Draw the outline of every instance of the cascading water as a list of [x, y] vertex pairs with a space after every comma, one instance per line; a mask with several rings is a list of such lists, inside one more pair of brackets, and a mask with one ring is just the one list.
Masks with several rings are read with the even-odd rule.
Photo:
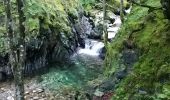
[[[93, 39], [88, 39], [88, 37], [85, 41], [85, 48], [78, 48], [78, 52], [77, 50], [76, 54], [84, 54], [92, 56], [99, 56], [100, 54], [100, 50], [104, 47], [104, 43], [101, 41]], [[111, 16], [111, 18], [115, 19], [115, 22], [111, 24], [107, 24], [108, 38], [109, 39], [113, 39], [118, 31], [121, 25], [121, 23], [120, 16], [118, 16], [112, 13], [110, 16]], [[95, 24], [100, 23], [103, 17], [103, 12], [98, 12], [96, 15]], [[104, 34], [103, 35], [104, 37]]]
[[86, 39], [85, 42], [85, 48], [84, 49], [80, 48], [79, 49], [77, 53], [80, 54], [85, 54], [93, 56], [98, 56], [100, 52], [100, 49], [104, 47], [104, 43], [99, 41], [90, 39]]

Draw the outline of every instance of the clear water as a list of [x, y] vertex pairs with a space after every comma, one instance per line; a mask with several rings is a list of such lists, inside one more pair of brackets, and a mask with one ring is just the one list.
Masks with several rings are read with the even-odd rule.
[[50, 70], [49, 71], [49, 72], [41, 76], [43, 80], [41, 83], [42, 85], [43, 86], [49, 89], [60, 89], [64, 87], [70, 87], [78, 89], [83, 88], [85, 85], [86, 87], [87, 82], [92, 80], [98, 77], [98, 75], [102, 74], [102, 69], [101, 64], [102, 66], [102, 60], [99, 59], [95, 57], [93, 57], [86, 55], [78, 55], [73, 57], [74, 61], [74, 64], [70, 65], [61, 66], [57, 66], [54, 64]]
[[[59, 89], [65, 87], [70, 87], [78, 89], [83, 87], [87, 85], [88, 81], [94, 80], [95, 79], [100, 75], [102, 75], [103, 71], [102, 67], [103, 61], [98, 57], [99, 55], [99, 51], [104, 47], [104, 43], [100, 41], [90, 39], [86, 39], [85, 44], [85, 48], [79, 48], [77, 52], [78, 53], [72, 54], [74, 55], [70, 58], [73, 60], [74, 64], [70, 65], [59, 66], [55, 65], [55, 64], [50, 67], [52, 67], [48, 73], [43, 75], [42, 76], [43, 81], [40, 83], [45, 87], [46, 87], [50, 89]], [[109, 39], [113, 39], [118, 31], [121, 25], [121, 23], [120, 16], [117, 16], [113, 14], [109, 15], [115, 19], [115, 21], [113, 24], [109, 25], [108, 26], [107, 31], [108, 29], [108, 37]], [[98, 12], [98, 14], [96, 14], [96, 19], [95, 23], [97, 23], [102, 19], [103, 15], [103, 13], [102, 12]], [[131, 8], [126, 11], [128, 13], [130, 13]], [[85, 20], [87, 20], [86, 18]], [[112, 27], [109, 27], [110, 26]]]

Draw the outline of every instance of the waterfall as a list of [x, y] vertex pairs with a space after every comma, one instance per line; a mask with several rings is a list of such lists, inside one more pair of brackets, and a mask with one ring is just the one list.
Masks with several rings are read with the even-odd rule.
[[[104, 47], [104, 43], [102, 41], [93, 39], [88, 39], [88, 37], [85, 41], [85, 48], [78, 48], [77, 53], [78, 54], [84, 54], [92, 56], [99, 56], [100, 54], [100, 50]], [[112, 16], [115, 20], [116, 21], [112, 24], [107, 24], [108, 38], [109, 39], [113, 39], [118, 31], [120, 27], [121, 23], [120, 17], [114, 14], [112, 14]], [[103, 12], [98, 12], [98, 14], [96, 14], [96, 22], [94, 23], [98, 23], [101, 19], [103, 17], [103, 13], [102, 15]]]
[[79, 48], [77, 52], [79, 54], [84, 54], [94, 56], [98, 56], [100, 52], [101, 48], [105, 47], [104, 46], [104, 43], [103, 42], [91, 39], [86, 39], [85, 42], [85, 48]]
[[[101, 52], [100, 52], [103, 47], [104, 49], [104, 43], [100, 40], [90, 39], [86, 38], [85, 41], [85, 48], [80, 48], [80, 46], [77, 50], [76, 54], [83, 54], [93, 56], [99, 56]], [[122, 23], [119, 15], [115, 15], [114, 13], [109, 13], [109, 17], [112, 19], [115, 19], [114, 23], [109, 23], [109, 22], [107, 23], [108, 39], [111, 40], [115, 37], [119, 30]], [[94, 21], [95, 25], [100, 24], [98, 23], [103, 23], [103, 12], [101, 11], [94, 11], [95, 15], [95, 17]], [[92, 30], [92, 27], [89, 27], [90, 25], [88, 18], [84, 18], [83, 16], [83, 24], [85, 28], [86, 32], [86, 34], [88, 34], [89, 35]], [[132, 7], [128, 8], [130, 9], [125, 10], [126, 13], [130, 13]], [[104, 37], [104, 33], [102, 36]]]

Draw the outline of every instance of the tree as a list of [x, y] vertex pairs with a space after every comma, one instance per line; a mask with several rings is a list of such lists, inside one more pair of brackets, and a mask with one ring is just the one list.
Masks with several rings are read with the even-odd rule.
[[107, 49], [108, 40], [108, 36], [107, 27], [106, 22], [107, 24], [106, 19], [106, 0], [103, 0], [103, 27], [104, 41], [105, 46]]
[[124, 22], [124, 4], [123, 0], [120, 0], [120, 17], [122, 22]]
[[[104, 39], [104, 43], [106, 51], [108, 50], [108, 36], [107, 27], [106, 22], [107, 24], [106, 19], [106, 0], [103, 0], [103, 29]], [[107, 54], [106, 52], [105, 62], [104, 60], [104, 66], [107, 73], [108, 67], [108, 63]]]
[[[19, 17], [19, 37], [18, 41], [14, 41], [17, 40], [16, 34], [14, 34], [12, 17], [11, 10], [11, 0], [4, 0], [5, 9], [6, 13], [6, 20], [7, 18], [6, 24], [6, 28], [9, 41], [9, 45], [10, 51], [9, 49], [10, 59], [10, 64], [13, 71], [14, 78], [15, 84], [15, 96], [16, 100], [24, 100], [24, 89], [23, 76], [22, 72], [25, 65], [25, 28], [24, 23], [26, 18], [25, 18], [23, 9], [24, 5], [24, 4], [23, 0], [17, 0], [17, 4]], [[18, 43], [20, 44], [15, 44]]]
[[19, 17], [19, 39], [18, 44], [19, 42], [19, 46], [18, 49], [19, 47], [18, 63], [15, 73], [14, 78], [15, 78], [16, 88], [16, 96], [17, 100], [24, 100], [24, 88], [23, 77], [23, 73], [22, 73], [25, 67], [25, 22], [26, 18], [24, 14], [24, 0], [17, 0], [17, 5]]

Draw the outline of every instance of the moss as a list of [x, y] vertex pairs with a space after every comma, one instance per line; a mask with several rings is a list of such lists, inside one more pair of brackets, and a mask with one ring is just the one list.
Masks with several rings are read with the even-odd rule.
[[[120, 0], [110, 0], [109, 3], [111, 4], [113, 4], [117, 7], [121, 7], [119, 6], [120, 4]], [[128, 0], [124, 0], [124, 6], [125, 8], [130, 5], [129, 4], [127, 1]]]
[[92, 7], [96, 2], [96, 0], [80, 0], [81, 3], [84, 8], [88, 11], [89, 11], [93, 8]]
[[[55, 36], [61, 33], [61, 32], [65, 33], [66, 36], [68, 36], [72, 35], [71, 28], [70, 24], [68, 20], [68, 14], [69, 12], [77, 16], [78, 16], [77, 9], [79, 8], [80, 4], [81, 3], [77, 0], [66, 0], [68, 1], [60, 0], [28, 0], [24, 1], [27, 2], [25, 6], [26, 25], [26, 39], [28, 40], [27, 43], [30, 39], [31, 38], [35, 38], [39, 35], [39, 18], [43, 18], [44, 20], [43, 26], [45, 29], [49, 29], [49, 27], [53, 27], [55, 31]], [[2, 34], [3, 36], [1, 37], [0, 38], [0, 46], [3, 48], [0, 48], [0, 52], [7, 52], [9, 51], [5, 50], [7, 44], [6, 39], [6, 35], [5, 37], [3, 34], [5, 33], [5, 14], [3, 2], [0, 2], [0, 22], [1, 20], [0, 27], [0, 34]], [[15, 1], [12, 1], [12, 12], [13, 16], [14, 26], [15, 33], [18, 33], [18, 15]], [[2, 12], [4, 13], [1, 13]], [[16, 36], [17, 38], [17, 35]]]
[[[128, 15], [127, 19], [121, 27], [121, 29], [118, 33], [115, 40], [111, 43], [107, 53], [107, 59], [112, 59], [107, 62], [108, 63], [109, 63], [111, 69], [115, 69], [112, 73], [116, 71], [121, 66], [115, 63], [120, 62], [120, 56], [123, 49], [123, 42], [124, 40], [128, 40], [129, 38], [135, 43], [136, 47], [140, 52], [141, 55], [140, 55], [139, 59], [133, 67], [131, 74], [130, 74], [124, 79], [122, 81], [119, 85], [115, 92], [114, 100], [137, 100], [135, 99], [141, 100], [145, 99], [147, 100], [151, 100], [156, 99], [161, 100], [159, 96], [159, 93], [166, 100], [170, 94], [168, 94], [163, 91], [170, 91], [169, 85], [170, 83], [169, 77], [170, 73], [170, 54], [169, 39], [168, 35], [170, 31], [170, 26], [169, 22], [165, 19], [164, 19], [162, 10], [156, 10], [152, 12], [148, 13], [148, 9], [137, 6], [133, 6], [133, 10], [132, 8], [131, 14]], [[157, 7], [160, 7], [160, 1], [158, 0], [146, 0], [146, 4]], [[140, 89], [146, 91], [147, 93], [148, 94], [143, 95], [139, 93]], [[164, 85], [168, 85], [167, 87], [164, 87]], [[107, 73], [109, 73], [110, 74], [111, 73], [107, 71]]]

